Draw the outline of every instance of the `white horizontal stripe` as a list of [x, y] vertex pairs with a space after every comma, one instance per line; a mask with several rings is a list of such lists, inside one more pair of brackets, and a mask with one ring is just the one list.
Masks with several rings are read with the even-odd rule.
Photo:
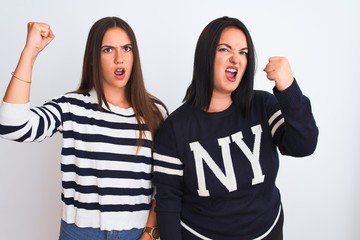
[[[44, 112], [39, 110], [39, 108], [35, 108], [32, 110], [36, 110], [36, 111], [39, 115], [39, 116], [34, 113], [32, 113], [32, 114], [36, 115], [32, 117], [29, 122], [33, 127], [30, 139], [35, 139], [37, 133], [38, 132], [34, 130], [40, 129], [39, 126], [40, 119], [44, 119], [43, 120], [44, 127], [40, 130], [44, 132], [43, 133], [41, 136], [38, 136], [37, 140], [40, 141], [44, 140], [45, 138], [51, 136], [53, 133], [54, 128], [55, 130], [55, 121], [52, 115], [51, 114], [45, 115]], [[48, 116], [50, 120], [49, 122], [47, 118], [45, 117]], [[47, 113], [49, 113], [50, 112], [45, 112]]]
[[102, 205], [126, 205], [145, 204], [149, 204], [151, 201], [152, 195], [148, 196], [143, 195], [135, 196], [116, 196], [110, 195], [102, 196], [95, 193], [86, 194], [77, 192], [73, 189], [63, 189], [63, 193], [65, 198], [73, 198], [78, 201], [84, 203], [98, 203]]
[[[57, 107], [56, 109], [53, 105], [46, 104], [45, 106], [44, 104], [44, 109], [45, 107], [46, 111], [50, 111], [60, 122], [61, 120], [61, 116], [59, 111]], [[56, 104], [55, 102], [54, 104]]]
[[19, 104], [17, 103], [10, 103], [2, 101], [0, 107], [0, 123], [4, 125], [15, 126], [24, 124], [30, 117], [31, 113], [29, 109], [30, 105], [30, 103]]
[[[84, 106], [80, 106], [67, 103], [64, 105], [63, 103], [59, 103], [59, 104], [63, 110], [64, 113], [68, 113], [70, 110], [70, 112], [80, 116], [87, 116], [88, 118], [92, 118], [98, 120], [110, 122], [114, 123], [118, 123], [120, 122], [122, 123], [137, 124], [136, 118], [133, 116], [131, 116], [135, 113], [132, 111], [128, 111], [126, 112], [126, 109], [122, 109], [118, 108], [121, 110], [125, 110], [125, 112], [119, 113], [127, 116], [123, 116], [112, 113], [106, 112], [101, 112], [97, 110], [87, 109], [84, 108]], [[75, 96], [75, 98], [79, 99], [79, 97]], [[116, 112], [118, 111], [113, 111]]]
[[211, 240], [211, 238], [208, 238], [202, 235], [194, 230], [188, 226], [183, 222], [181, 220], [181, 225], [190, 232], [194, 235], [204, 240]]
[[[281, 204], [276, 218], [271, 227], [262, 235], [261, 236], [254, 239], [252, 240], [259, 240], [263, 239], [272, 231], [275, 226], [276, 225], [281, 213]], [[191, 228], [183, 222], [181, 220], [181, 225], [190, 232], [194, 235], [204, 240], [210, 240], [212, 239], [208, 238], [197, 232], [193, 229]]]
[[62, 218], [65, 222], [70, 223], [74, 223], [80, 227], [89, 227], [98, 228], [109, 231], [114, 230], [129, 230], [133, 228], [144, 228], [148, 217], [149, 211], [147, 210], [131, 212], [101, 212], [98, 210], [92, 210], [78, 209], [72, 205], [68, 206], [62, 203]]
[[151, 148], [142, 146], [137, 153], [137, 146], [125, 145], [113, 144], [109, 143], [93, 142], [84, 142], [80, 140], [75, 140], [71, 138], [69, 139], [63, 139], [63, 148], [75, 148], [78, 150], [88, 151], [95, 152], [104, 152], [116, 154], [122, 154], [126, 153], [128, 155], [135, 155], [142, 156], [151, 157], [152, 152]]
[[254, 240], [260, 240], [266, 237], [272, 230], [275, 226], [280, 216], [281, 212], [281, 207], [282, 209], [281, 205], [280, 205], [278, 213], [276, 218], [274, 222], [270, 228], [269, 227], [268, 231], [261, 236], [257, 238], [253, 239]]
[[74, 164], [80, 168], [89, 168], [101, 170], [115, 170], [113, 171], [119, 170], [137, 172], [141, 172], [150, 173], [152, 170], [152, 166], [151, 164], [139, 163], [125, 162], [119, 161], [108, 161], [102, 160], [102, 161], [86, 159], [82, 158], [76, 158], [73, 156], [63, 156], [62, 160], [62, 164], [67, 165], [69, 165]]
[[125, 179], [105, 178], [98, 178], [94, 176], [80, 176], [75, 173], [69, 172], [63, 172], [62, 177], [63, 175], [62, 180], [66, 182], [70, 181], [74, 181], [80, 185], [85, 186], [97, 186], [101, 188], [111, 187], [114, 188], [132, 188], [130, 189], [143, 188], [148, 189], [152, 188], [152, 185], [150, 180], [138, 179], [131, 179], [123, 178]]
[[157, 166], [155, 164], [154, 168], [154, 172], [158, 172], [167, 174], [172, 175], [184, 176], [183, 175], [183, 170], [179, 170], [173, 169]]
[[274, 136], [275, 133], [279, 126], [284, 123], [285, 119], [284, 121], [284, 118], [281, 118], [273, 127], [271, 131], [272, 136]]
[[270, 118], [268, 122], [269, 122], [269, 125], [271, 125], [274, 120], [283, 113], [281, 113], [281, 110], [280, 110], [279, 110], [273, 114]]
[[160, 161], [164, 162], [178, 165], [182, 165], [182, 163], [179, 158], [170, 157], [165, 155], [157, 154], [159, 153], [154, 153], [153, 156], [153, 158], [159, 161]]

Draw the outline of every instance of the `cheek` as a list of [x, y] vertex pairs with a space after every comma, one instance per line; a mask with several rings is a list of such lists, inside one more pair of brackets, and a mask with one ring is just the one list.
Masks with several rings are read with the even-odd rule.
[[106, 58], [102, 57], [100, 59], [100, 69], [104, 72], [109, 65], [108, 60]]
[[216, 68], [221, 67], [224, 61], [225, 61], [224, 58], [222, 58], [218, 53], [215, 57], [214, 63], [214, 67]]
[[216, 57], [214, 61], [214, 75], [220, 74], [221, 71], [224, 71], [224, 60], [221, 58], [220, 57]]
[[134, 63], [134, 57], [132, 54], [128, 56], [127, 60], [128, 64], [132, 67], [132, 66]]
[[241, 73], [243, 76], [244, 71], [245, 72], [247, 68], [247, 63], [248, 63], [247, 59], [243, 59], [245, 60], [241, 61], [240, 65], [241, 69]]

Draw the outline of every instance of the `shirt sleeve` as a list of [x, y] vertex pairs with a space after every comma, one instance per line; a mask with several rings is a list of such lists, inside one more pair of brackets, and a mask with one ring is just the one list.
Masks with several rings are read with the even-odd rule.
[[273, 139], [278, 147], [281, 154], [297, 157], [302, 157], [310, 155], [316, 150], [318, 135], [319, 132], [312, 112], [310, 100], [305, 96], [302, 93], [296, 80], [294, 80], [293, 84], [287, 89], [281, 92], [274, 88], [274, 94], [277, 100], [276, 107], [272, 107], [269, 123], [272, 128]]
[[171, 122], [168, 118], [163, 124], [155, 138], [154, 169], [154, 184], [157, 190], [155, 197], [156, 201], [156, 209], [157, 219], [161, 240], [182, 240], [181, 232], [180, 217], [183, 180], [183, 164], [177, 153], [176, 141], [174, 132], [171, 126]]
[[0, 106], [0, 136], [6, 139], [21, 142], [40, 142], [46, 138], [52, 136], [57, 131], [61, 130], [61, 109], [55, 102], [51, 101], [39, 107], [30, 108], [30, 103], [22, 104], [18, 104], [2, 102]]

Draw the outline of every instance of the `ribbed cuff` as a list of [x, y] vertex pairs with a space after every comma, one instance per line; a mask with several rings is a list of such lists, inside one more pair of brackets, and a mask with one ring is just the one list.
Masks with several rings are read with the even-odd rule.
[[27, 121], [31, 112], [29, 111], [30, 103], [21, 104], [9, 103], [2, 101], [0, 105], [0, 123], [3, 125], [19, 125]]

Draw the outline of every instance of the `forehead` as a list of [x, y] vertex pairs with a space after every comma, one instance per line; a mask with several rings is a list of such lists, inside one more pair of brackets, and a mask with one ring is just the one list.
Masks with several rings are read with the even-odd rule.
[[105, 33], [102, 41], [102, 45], [121, 45], [130, 44], [131, 42], [130, 38], [126, 31], [119, 27], [112, 27], [114, 28], [109, 28]]
[[245, 33], [243, 31], [236, 27], [231, 26], [224, 29], [221, 34], [219, 41], [219, 44], [227, 44], [231, 46], [234, 46], [243, 47], [247, 46], [247, 42]]

